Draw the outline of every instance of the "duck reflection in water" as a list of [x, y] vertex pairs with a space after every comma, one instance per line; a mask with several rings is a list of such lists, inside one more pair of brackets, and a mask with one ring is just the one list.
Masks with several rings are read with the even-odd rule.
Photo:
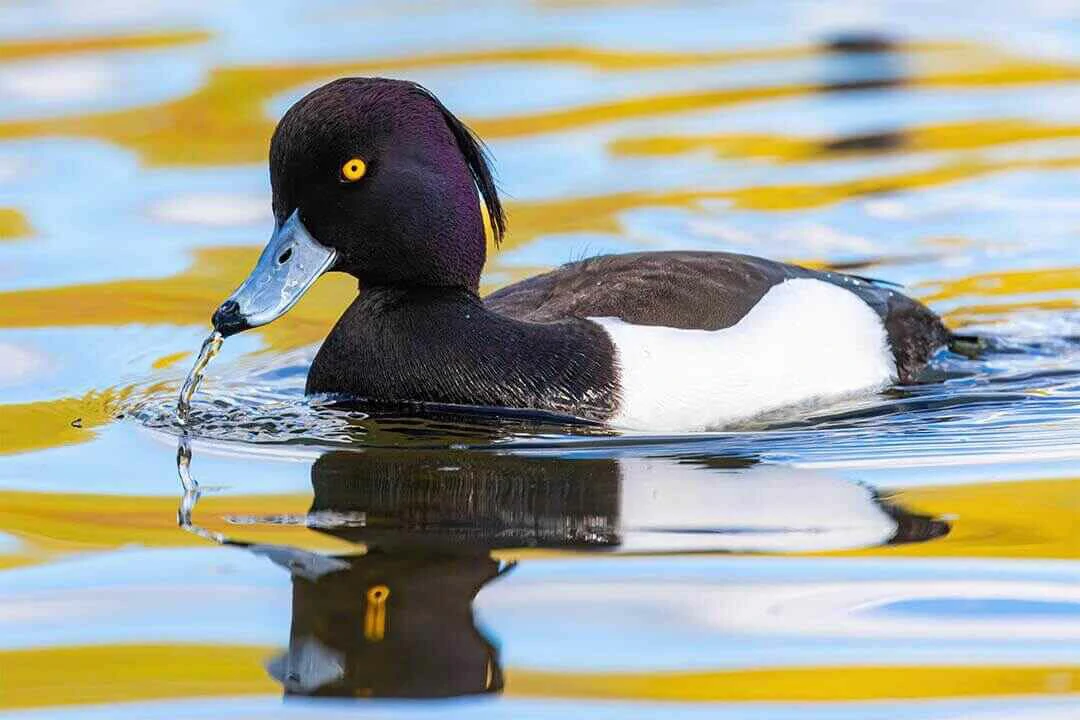
[[271, 552], [271, 558], [289, 567], [293, 577], [293, 618], [288, 651], [269, 665], [269, 672], [282, 683], [287, 694], [374, 697], [443, 697], [499, 692], [503, 686], [497, 646], [475, 623], [471, 604], [480, 589], [514, 567], [490, 556], [493, 549], [532, 546], [585, 549], [606, 547], [618, 542], [614, 530], [617, 481], [614, 462], [598, 461], [564, 464], [508, 456], [480, 455], [460, 465], [447, 465], [447, 452], [393, 451], [339, 452], [323, 455], [312, 468], [315, 495], [310, 517], [349, 518], [348, 522], [327, 522], [318, 530], [366, 547], [366, 554], [334, 558], [335, 566], [306, 562], [309, 558]]
[[504, 687], [497, 642], [478, 627], [471, 604], [482, 588], [510, 572], [515, 565], [492, 557], [493, 551], [533, 548], [579, 551], [661, 552], [665, 551], [790, 552], [851, 548], [933, 539], [949, 532], [945, 522], [904, 510], [861, 484], [815, 472], [753, 463], [751, 459], [572, 459], [472, 451], [372, 449], [364, 452], [331, 452], [320, 457], [311, 468], [314, 499], [306, 520], [311, 528], [363, 547], [357, 555], [328, 556], [286, 546], [244, 543], [204, 531], [190, 522], [197, 491], [186, 493], [180, 523], [203, 536], [265, 556], [291, 573], [293, 590], [289, 648], [267, 666], [288, 695], [340, 697], [446, 697], [499, 692]]
[[509, 568], [482, 552], [450, 553], [412, 549], [392, 551], [372, 547], [367, 554], [341, 558], [323, 574], [311, 573], [306, 563], [288, 558], [293, 587], [292, 620], [288, 650], [268, 665], [268, 672], [283, 685], [287, 695], [346, 697], [444, 697], [497, 692], [503, 687], [497, 647], [475, 624], [471, 604], [478, 591]]

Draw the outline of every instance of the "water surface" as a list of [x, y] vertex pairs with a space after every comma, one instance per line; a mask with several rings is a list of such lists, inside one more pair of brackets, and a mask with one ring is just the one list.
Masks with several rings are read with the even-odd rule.
[[[860, 3], [535, 2], [198, 4], [165, 0], [152, 3], [12, 3], [0, 19], [0, 381], [0, 713], [41, 718], [324, 716], [808, 718], [1067, 718], [1080, 712], [1080, 246], [1080, 32], [1066, 4]], [[509, 207], [510, 235], [489, 254], [485, 290], [599, 252], [683, 248], [746, 252], [893, 280], [943, 314], [952, 328], [986, 341], [936, 357], [926, 383], [712, 433], [677, 436], [630, 435], [538, 418], [390, 414], [303, 397], [303, 382], [319, 341], [357, 290], [349, 278], [327, 277], [281, 321], [228, 340], [181, 428], [174, 400], [215, 307], [247, 274], [272, 226], [265, 156], [275, 119], [306, 90], [342, 74], [400, 75], [424, 82], [489, 140]]]

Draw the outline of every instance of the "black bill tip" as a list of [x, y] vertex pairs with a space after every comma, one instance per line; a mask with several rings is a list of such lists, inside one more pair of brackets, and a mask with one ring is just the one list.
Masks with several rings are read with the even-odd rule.
[[213, 313], [212, 322], [214, 329], [225, 338], [243, 331], [251, 327], [241, 313], [239, 304], [234, 300], [227, 300]]

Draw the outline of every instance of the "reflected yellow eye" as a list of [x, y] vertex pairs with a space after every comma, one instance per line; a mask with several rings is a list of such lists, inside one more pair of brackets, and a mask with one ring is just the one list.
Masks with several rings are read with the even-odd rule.
[[362, 178], [366, 173], [366, 164], [361, 158], [352, 158], [343, 164], [341, 168], [341, 177], [343, 181], [350, 182], [355, 182]]

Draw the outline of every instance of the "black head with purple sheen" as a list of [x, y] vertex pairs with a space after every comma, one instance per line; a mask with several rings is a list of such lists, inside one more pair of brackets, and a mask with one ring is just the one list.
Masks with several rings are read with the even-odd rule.
[[476, 294], [487, 250], [481, 201], [486, 208], [495, 239], [500, 240], [505, 228], [505, 220], [482, 143], [426, 89], [412, 82], [379, 78], [347, 78], [334, 81], [308, 94], [289, 109], [275, 130], [270, 146], [270, 168], [276, 228], [250, 276], [214, 313], [213, 326], [226, 336], [273, 321], [291, 308], [324, 271], [337, 270], [356, 276], [362, 287], [381, 286], [455, 288]]
[[[427, 90], [412, 82], [379, 78], [343, 78], [322, 86], [297, 102], [283, 117], [271, 140], [270, 161], [274, 214], [280, 225], [296, 210], [313, 238], [338, 252], [334, 269], [353, 274], [365, 285], [407, 284], [477, 288], [485, 257], [485, 234], [479, 202], [485, 202], [497, 239], [502, 235], [505, 221], [485, 152], [479, 140]], [[368, 170], [359, 182], [341, 182], [340, 168], [352, 157], [362, 158]]]

